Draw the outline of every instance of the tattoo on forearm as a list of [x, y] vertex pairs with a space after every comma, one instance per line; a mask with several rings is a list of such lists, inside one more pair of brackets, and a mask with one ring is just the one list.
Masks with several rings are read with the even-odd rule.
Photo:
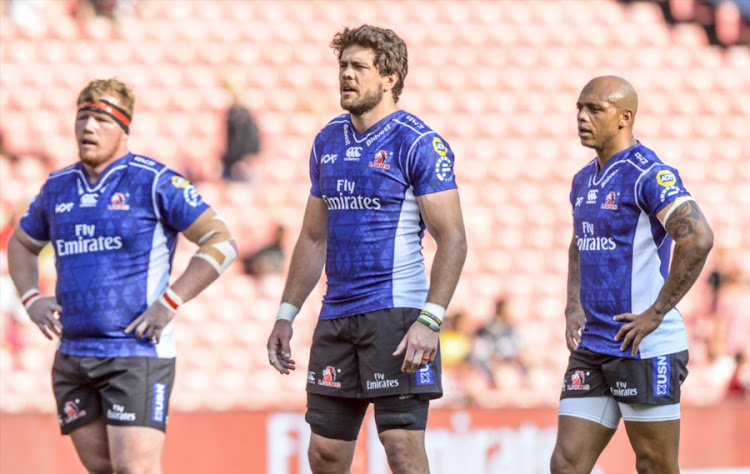
[[666, 224], [666, 230], [676, 239], [683, 238], [689, 236], [694, 233], [701, 216], [701, 212], [697, 205], [694, 201], [689, 201], [680, 205], [670, 217]]

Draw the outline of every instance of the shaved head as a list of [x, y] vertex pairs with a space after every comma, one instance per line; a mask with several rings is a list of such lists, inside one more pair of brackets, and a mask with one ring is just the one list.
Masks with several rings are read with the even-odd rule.
[[633, 127], [638, 105], [638, 99], [634, 87], [626, 80], [617, 76], [609, 75], [594, 78], [587, 83], [582, 90], [577, 103], [578, 112], [577, 116], [579, 133], [582, 145], [595, 149], [602, 165], [613, 155], [633, 145], [637, 142], [633, 134]]
[[637, 112], [638, 104], [638, 98], [635, 89], [632, 84], [623, 78], [612, 75], [595, 77], [584, 87], [583, 91], [591, 94], [614, 105], [618, 109], [622, 111], [627, 110], [631, 110], [634, 116]]

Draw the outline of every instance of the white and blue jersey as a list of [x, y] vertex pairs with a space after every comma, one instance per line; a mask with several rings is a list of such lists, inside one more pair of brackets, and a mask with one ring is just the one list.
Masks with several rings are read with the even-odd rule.
[[29, 236], [39, 241], [49, 241], [54, 249], [57, 274], [56, 299], [63, 309], [60, 315], [63, 331], [58, 351], [70, 355], [100, 357], [175, 357], [175, 346], [172, 322], [165, 326], [159, 344], [124, 333], [124, 329], [163, 293], [168, 286], [172, 261], [179, 232], [183, 231], [208, 208], [192, 184], [171, 169], [151, 159], [129, 153], [108, 166], [95, 184], [90, 183], [80, 162], [51, 174], [21, 220], [20, 225]]
[[377, 123], [363, 134], [357, 133], [348, 114], [340, 115], [324, 127], [315, 138], [310, 158], [311, 194], [323, 200], [328, 208], [328, 236], [326, 266], [327, 290], [320, 315], [320, 319], [333, 319], [394, 307], [421, 308], [425, 302], [428, 286], [422, 251], [422, 240], [425, 226], [415, 197], [422, 195], [457, 188], [453, 169], [454, 156], [447, 143], [434, 131], [417, 118], [403, 111], [397, 111]]
[[[622, 357], [631, 357], [630, 348], [620, 351], [621, 342], [615, 342], [614, 337], [624, 322], [615, 322], [613, 316], [623, 313], [640, 314], [654, 303], [667, 277], [672, 240], [655, 214], [677, 198], [690, 196], [683, 186], [677, 170], [664, 164], [653, 151], [639, 143], [613, 156], [601, 172], [596, 158], [574, 176], [570, 198], [573, 211], [575, 235], [579, 252], [580, 296], [586, 319], [580, 345], [592, 351]], [[665, 315], [659, 327], [643, 339], [635, 358], [648, 358], [688, 350], [686, 331], [681, 315], [675, 308]]]

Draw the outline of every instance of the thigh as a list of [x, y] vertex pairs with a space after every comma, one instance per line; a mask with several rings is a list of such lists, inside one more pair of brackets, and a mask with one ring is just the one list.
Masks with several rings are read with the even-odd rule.
[[624, 422], [630, 443], [635, 453], [638, 472], [661, 473], [667, 474], [679, 472], [678, 462], [679, 452], [680, 419], [676, 419], [652, 422], [630, 421], [626, 419]]
[[154, 428], [138, 426], [123, 426], [107, 425], [107, 431], [112, 467], [114, 472], [132, 472], [155, 473], [161, 472], [161, 455], [165, 438], [164, 432]]
[[592, 471], [598, 458], [614, 434], [616, 430], [594, 421], [574, 416], [560, 415], [558, 419], [557, 437], [550, 464], [552, 474], [561, 473], [587, 473]]
[[109, 444], [106, 430], [106, 426], [101, 419], [96, 419], [88, 423], [73, 430], [69, 433], [74, 446], [79, 458], [86, 469], [90, 472], [113, 472], [109, 456]]
[[365, 400], [354, 398], [333, 397], [307, 392], [307, 409], [305, 418], [314, 434], [324, 438], [346, 441], [355, 441], [358, 436], [369, 402]]

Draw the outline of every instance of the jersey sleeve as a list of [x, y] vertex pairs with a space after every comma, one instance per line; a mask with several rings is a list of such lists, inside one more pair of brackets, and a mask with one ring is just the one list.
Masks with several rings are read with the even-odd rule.
[[162, 220], [172, 228], [179, 232], [183, 231], [188, 227], [209, 207], [204, 201], [192, 183], [171, 169], [166, 170], [158, 176], [155, 190], [157, 206]]
[[447, 144], [437, 134], [421, 136], [413, 146], [408, 167], [410, 182], [414, 189], [414, 194], [417, 196], [457, 188], [454, 170], [454, 154]]
[[691, 197], [690, 193], [686, 190], [676, 169], [665, 165], [653, 167], [642, 176], [639, 182], [638, 196], [640, 204], [647, 213], [654, 216], [666, 206], [679, 197]]
[[311, 182], [311, 187], [310, 194], [318, 198], [322, 198], [322, 193], [320, 187], [320, 170], [318, 164], [316, 148], [317, 142], [317, 137], [311, 150], [309, 160], [309, 174]]
[[25, 213], [21, 218], [19, 222], [20, 227], [32, 238], [41, 241], [50, 241], [50, 235], [49, 221], [46, 216], [46, 212], [43, 204], [44, 200], [43, 196], [44, 188], [31, 200], [29, 207]]

